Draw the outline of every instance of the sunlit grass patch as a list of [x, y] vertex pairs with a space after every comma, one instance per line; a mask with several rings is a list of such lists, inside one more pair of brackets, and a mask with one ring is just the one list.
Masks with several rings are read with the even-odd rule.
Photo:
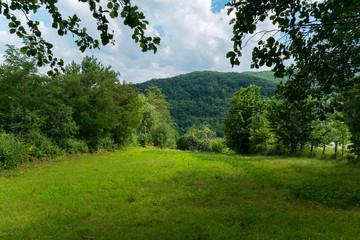
[[[67, 159], [52, 164], [46, 163], [29, 168], [0, 174], [0, 239], [80, 239], [85, 236], [95, 239], [342, 239], [356, 239], [360, 232], [358, 227], [360, 223], [359, 208], [356, 204], [350, 204], [344, 209], [340, 204], [328, 204], [320, 199], [327, 199], [325, 194], [316, 197], [322, 188], [321, 182], [329, 187], [329, 191], [335, 190], [336, 185], [347, 190], [357, 189], [360, 179], [360, 169], [337, 162], [305, 158], [291, 158], [251, 156], [235, 156], [216, 154], [208, 154], [156, 149], [132, 148], [124, 151], [95, 156]], [[341, 185], [326, 184], [341, 181]], [[343, 194], [337, 194], [340, 200]]]

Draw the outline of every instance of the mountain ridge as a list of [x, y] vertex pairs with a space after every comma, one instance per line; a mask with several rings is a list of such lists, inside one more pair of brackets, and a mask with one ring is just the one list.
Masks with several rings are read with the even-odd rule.
[[270, 71], [240, 73], [234, 72], [225, 72], [225, 73], [213, 71], [197, 71], [183, 74], [168, 78], [154, 79], [134, 85], [142, 92], [150, 86], [155, 86], [161, 88], [163, 93], [167, 96], [167, 100], [171, 107], [171, 115], [177, 125], [180, 134], [184, 134], [188, 128], [194, 124], [198, 126], [205, 124], [217, 133], [218, 136], [224, 136], [223, 129], [224, 120], [226, 117], [230, 103], [229, 101], [233, 94], [241, 88], [249, 86], [251, 84], [256, 85], [261, 87], [261, 95], [266, 98], [271, 96], [274, 92], [277, 85], [285, 79], [275, 79]]

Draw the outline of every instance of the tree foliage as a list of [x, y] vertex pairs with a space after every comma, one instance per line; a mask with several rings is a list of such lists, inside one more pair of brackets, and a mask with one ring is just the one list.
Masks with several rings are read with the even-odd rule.
[[209, 152], [213, 151], [213, 150], [212, 146], [216, 136], [216, 133], [208, 128], [207, 126], [203, 126], [203, 127], [199, 129], [194, 125], [179, 139], [178, 144], [178, 148], [182, 150], [187, 150], [205, 152]]
[[348, 91], [341, 94], [337, 99], [338, 103], [340, 103], [339, 107], [342, 111], [344, 117], [344, 121], [348, 127], [351, 134], [350, 138], [351, 142], [350, 148], [357, 156], [358, 161], [360, 161], [360, 107], [359, 109], [360, 103], [360, 86], [358, 83], [355, 87]]
[[142, 116], [141, 124], [137, 129], [137, 134], [139, 143], [144, 146], [147, 145], [152, 145], [157, 146], [161, 148], [175, 148], [176, 142], [175, 138], [176, 136], [175, 125], [170, 115], [170, 108], [169, 103], [165, 100], [166, 96], [162, 93], [161, 89], [154, 86], [151, 86], [145, 90], [146, 95], [142, 94], [139, 96], [142, 102], [142, 106], [140, 109]]
[[251, 150], [251, 129], [254, 131], [257, 124], [253, 122], [258, 120], [257, 114], [261, 114], [264, 110], [265, 104], [264, 100], [260, 96], [260, 87], [250, 85], [249, 87], [240, 89], [231, 99], [231, 106], [229, 110], [229, 115], [225, 123], [225, 132], [227, 144], [229, 148], [239, 153], [249, 153]]
[[9, 45], [5, 55], [6, 58], [4, 64], [0, 66], [0, 129], [4, 130], [6, 134], [13, 134], [16, 138], [25, 143], [27, 148], [31, 148], [32, 157], [43, 158], [53, 155], [60, 154], [65, 151], [73, 153], [91, 150], [96, 151], [102, 148], [109, 149], [127, 144], [135, 133], [135, 129], [140, 123], [140, 101], [138, 97], [138, 91], [129, 84], [121, 83], [118, 79], [118, 74], [109, 67], [105, 67], [93, 57], [85, 57], [81, 64], [73, 63], [65, 68], [69, 70], [65, 75], [49, 78], [38, 73], [35, 60], [29, 59], [15, 47]]
[[[101, 34], [99, 39], [89, 34], [86, 28], [80, 26], [81, 19], [75, 14], [65, 19], [57, 6], [58, 0], [32, 0], [30, 1], [0, 1], [0, 14], [4, 16], [8, 21], [9, 30], [11, 34], [15, 34], [25, 42], [25, 46], [21, 48], [21, 52], [26, 54], [29, 57], [34, 57], [38, 66], [42, 66], [48, 63], [58, 73], [58, 68], [63, 68], [64, 64], [63, 60], [54, 57], [52, 52], [53, 44], [45, 39], [39, 26], [40, 22], [32, 19], [30, 16], [36, 16], [38, 12], [44, 10], [50, 15], [51, 21], [51, 25], [57, 32], [59, 36], [70, 34], [76, 37], [75, 43], [83, 53], [87, 49], [99, 48], [102, 45], [115, 44], [114, 33], [109, 27], [109, 19], [120, 17], [125, 21], [122, 22], [133, 30], [132, 38], [138, 43], [143, 51], [153, 50], [155, 53], [157, 49], [156, 45], [160, 44], [160, 38], [156, 37], [146, 36], [145, 31], [149, 23], [145, 18], [144, 14], [138, 9], [138, 6], [132, 4], [130, 0], [109, 0], [105, 1], [95, 0], [78, 0], [89, 7], [89, 15], [96, 20], [97, 26], [97, 31]], [[20, 20], [17, 13], [23, 14], [26, 19], [25, 23]], [[51, 70], [48, 74], [54, 74]]]
[[[258, 45], [253, 49], [252, 62], [252, 67], [258, 68], [265, 65], [269, 67], [273, 66], [275, 76], [282, 77], [286, 74], [292, 76], [292, 80], [287, 82], [283, 89], [289, 99], [304, 99], [310, 94], [319, 98], [340, 91], [349, 89], [357, 79], [353, 78], [360, 69], [360, 57], [358, 53], [360, 49], [360, 2], [356, 0], [341, 0], [337, 1], [329, 0], [321, 1], [299, 0], [280, 0], [276, 1], [260, 0], [252, 0], [246, 1], [234, 0], [229, 3], [229, 14], [234, 13], [234, 17], [231, 22], [233, 26], [233, 50], [226, 54], [232, 65], [239, 65], [242, 51], [249, 41], [257, 41]], [[257, 24], [266, 20], [270, 19], [274, 25], [274, 29], [257, 31]], [[295, 62], [286, 68], [286, 60], [293, 60]]]
[[87, 141], [92, 149], [96, 149], [100, 146], [103, 139], [109, 138], [117, 144], [123, 145], [134, 132], [134, 129], [140, 124], [140, 114], [139, 109], [140, 103], [137, 91], [128, 84], [119, 82], [117, 78], [118, 74], [109, 68], [105, 68], [93, 57], [85, 57], [80, 66], [75, 69], [80, 69], [80, 72], [62, 76], [59, 80], [58, 85], [61, 89], [58, 97], [67, 105], [73, 109], [73, 118], [79, 127], [77, 135], [79, 138]]
[[316, 111], [316, 103], [314, 100], [310, 99], [292, 102], [286, 99], [281, 99], [274, 97], [269, 101], [268, 108], [268, 119], [270, 124], [270, 128], [278, 142], [282, 144], [292, 153], [296, 152], [299, 148], [304, 146], [305, 144], [309, 142], [312, 130], [313, 122], [317, 118]]

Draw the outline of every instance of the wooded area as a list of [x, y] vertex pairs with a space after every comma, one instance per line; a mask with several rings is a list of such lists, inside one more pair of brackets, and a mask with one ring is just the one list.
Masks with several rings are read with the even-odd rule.
[[281, 81], [285, 82], [287, 79], [275, 79], [271, 71], [260, 72], [238, 73], [234, 72], [230, 73], [225, 73], [206, 71], [201, 72], [194, 72], [177, 76], [171, 78], [155, 79], [134, 85], [143, 93], [149, 86], [155, 86], [161, 89], [170, 105], [171, 115], [176, 125], [179, 134], [183, 135], [195, 124], [196, 126], [207, 125], [211, 130], [215, 131], [218, 137], [224, 137], [224, 127], [225, 119], [228, 114], [228, 110], [230, 106], [230, 99], [236, 91], [253, 84], [261, 87], [261, 96], [264, 98], [270, 97], [275, 92], [276, 88]]
[[[73, 62], [65, 66], [64, 74], [51, 78], [38, 73], [35, 61], [31, 61], [15, 47], [9, 45], [5, 57], [5, 63], [1, 65], [0, 88], [0, 96], [2, 103], [0, 110], [0, 126], [2, 130], [0, 144], [1, 168], [7, 169], [16, 167], [18, 163], [33, 159], [42, 159], [68, 154], [95, 152], [105, 150], [112, 151], [128, 145], [137, 143], [143, 146], [156, 146], [162, 148], [178, 148], [184, 150], [212, 152], [224, 152], [228, 148], [238, 153], [247, 154], [254, 153], [273, 154], [298, 153], [310, 148], [310, 156], [316, 147], [321, 147], [324, 153], [328, 144], [334, 144], [334, 158], [338, 158], [338, 147], [342, 148], [341, 159], [344, 159], [344, 149], [348, 148], [359, 157], [360, 134], [359, 129], [358, 87], [337, 95], [330, 100], [310, 98], [292, 102], [277, 93], [270, 98], [270, 94], [274, 93], [277, 80], [264, 78], [270, 73], [223, 74], [212, 72], [197, 72], [169, 79], [153, 80], [136, 86], [118, 81], [118, 74], [109, 67], [104, 67], [95, 57], [85, 57], [80, 65]], [[180, 134], [176, 131], [177, 123], [185, 122], [180, 127]], [[142, 94], [136, 89], [140, 86], [146, 90]], [[241, 89], [234, 93], [230, 101], [228, 96], [237, 89]], [[225, 133], [225, 138], [220, 138], [222, 129]], [[330, 105], [332, 112], [325, 111]], [[164, 92], [170, 93], [171, 98], [167, 97]]]

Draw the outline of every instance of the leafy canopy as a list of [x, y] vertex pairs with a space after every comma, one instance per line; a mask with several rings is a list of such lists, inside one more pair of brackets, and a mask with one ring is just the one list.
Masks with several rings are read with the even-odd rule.
[[257, 121], [259, 113], [260, 115], [264, 110], [265, 106], [265, 102], [260, 96], [260, 87], [252, 85], [248, 86], [250, 87], [240, 89], [239, 91], [234, 94], [230, 101], [231, 105], [229, 112], [228, 118], [226, 119], [224, 132], [225, 132], [227, 144], [230, 149], [235, 151], [238, 153], [249, 153], [251, 150], [251, 129], [255, 130], [255, 126], [254, 121]]
[[[360, 20], [360, 0], [327, 0], [321, 1], [299, 0], [279, 0], [275, 1], [261, 0], [234, 0], [229, 3], [228, 13], [234, 13], [235, 15], [231, 22], [233, 26], [233, 50], [226, 54], [232, 65], [239, 65], [242, 51], [249, 41], [257, 41], [257, 46], [253, 48], [252, 63], [252, 68], [258, 68], [265, 65], [269, 67], [273, 66], [274, 76], [281, 77], [287, 74], [293, 77], [292, 81], [288, 81], [283, 89], [288, 97], [306, 98], [309, 94], [319, 97], [350, 88], [354, 83], [354, 77], [360, 68], [360, 30], [359, 26]], [[269, 18], [274, 25], [273, 29], [265, 31], [257, 31], [257, 23], [264, 21]], [[295, 62], [286, 68], [286, 60], [291, 60]]]
[[[123, 20], [124, 24], [130, 27], [133, 31], [132, 37], [136, 43], [138, 43], [143, 51], [153, 50], [155, 54], [157, 49], [156, 45], [160, 45], [160, 38], [147, 36], [145, 34], [148, 23], [143, 13], [141, 13], [136, 5], [132, 5], [130, 0], [78, 0], [89, 6], [90, 15], [97, 21], [97, 29], [100, 33], [100, 39], [90, 35], [85, 28], [80, 25], [81, 19], [75, 14], [67, 18], [63, 17], [57, 6], [58, 0], [30, 0], [28, 1], [0, 1], [0, 15], [5, 16], [8, 21], [9, 30], [11, 34], [15, 34], [25, 42], [25, 46], [20, 50], [27, 55], [35, 57], [39, 67], [49, 63], [52, 66], [57, 74], [59, 72], [58, 68], [63, 69], [64, 64], [63, 60], [55, 58], [52, 51], [53, 45], [43, 37], [42, 33], [39, 27], [40, 22], [30, 19], [30, 14], [35, 16], [40, 9], [45, 9], [51, 16], [52, 22], [51, 26], [56, 29], [59, 36], [71, 34], [77, 38], [75, 42], [79, 48], [79, 50], [83, 52], [87, 49], [99, 48], [101, 44], [104, 45], [115, 43], [113, 30], [109, 29], [109, 18], [113, 19], [120, 16]], [[26, 23], [21, 22], [19, 17], [15, 14], [19, 12], [26, 16]], [[52, 70], [47, 73], [52, 76]]]

